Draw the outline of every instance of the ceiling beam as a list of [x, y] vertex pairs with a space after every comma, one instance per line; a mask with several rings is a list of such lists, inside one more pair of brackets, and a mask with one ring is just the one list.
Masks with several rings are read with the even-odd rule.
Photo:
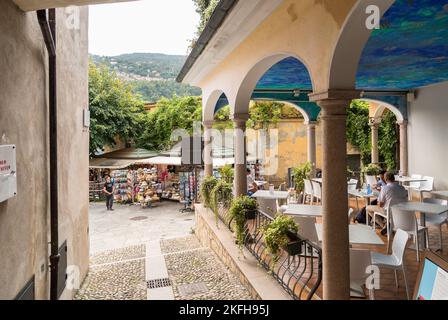
[[34, 11], [51, 8], [56, 8], [72, 6], [83, 6], [97, 4], [102, 4], [124, 2], [137, 1], [139, 0], [12, 0], [21, 10], [26, 11]]

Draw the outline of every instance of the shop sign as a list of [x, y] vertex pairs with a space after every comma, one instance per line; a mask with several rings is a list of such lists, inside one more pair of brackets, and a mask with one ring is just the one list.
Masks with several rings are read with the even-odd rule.
[[3, 202], [17, 195], [17, 187], [16, 164], [16, 149], [15, 145], [0, 145], [0, 202]]

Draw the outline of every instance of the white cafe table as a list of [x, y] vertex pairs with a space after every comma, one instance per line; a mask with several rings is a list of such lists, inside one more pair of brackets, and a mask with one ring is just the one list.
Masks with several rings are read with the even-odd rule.
[[422, 226], [426, 226], [426, 214], [439, 215], [443, 214], [447, 212], [448, 212], [448, 206], [427, 203], [417, 202], [405, 202], [397, 205], [395, 206], [400, 209], [411, 212], [415, 213], [416, 212], [420, 212], [421, 214], [421, 224]]
[[[356, 225], [349, 225], [349, 241], [350, 245], [384, 245], [383, 241], [372, 228], [365, 225], [354, 224]], [[316, 224], [316, 230], [318, 237], [319, 241], [322, 241], [323, 235], [323, 228], [322, 224]]]
[[289, 195], [289, 192], [285, 191], [275, 191], [272, 193], [268, 190], [260, 190], [258, 191], [251, 196], [254, 198], [258, 198], [276, 200], [284, 200], [288, 199]]
[[291, 205], [288, 205], [286, 210], [283, 214], [293, 216], [308, 217], [322, 217], [323, 213], [322, 212], [322, 206], [314, 206], [306, 205], [294, 204], [289, 204]]
[[448, 199], [448, 191], [433, 191], [432, 194], [433, 195], [437, 198]]

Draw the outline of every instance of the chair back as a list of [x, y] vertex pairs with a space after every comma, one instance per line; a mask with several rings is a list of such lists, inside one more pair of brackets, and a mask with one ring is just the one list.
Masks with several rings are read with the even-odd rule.
[[358, 180], [354, 179], [351, 179], [348, 184], [348, 191], [356, 191], [357, 189]]
[[399, 266], [403, 264], [404, 257], [406, 249], [409, 239], [409, 234], [403, 230], [399, 229], [398, 229], [395, 235], [392, 246], [392, 254], [395, 258]]
[[322, 189], [320, 183], [313, 181], [312, 180], [313, 195], [318, 198], [321, 199], [322, 199]]
[[353, 208], [349, 208], [348, 214], [349, 224], [354, 220], [356, 213]]
[[378, 184], [377, 178], [374, 176], [370, 176], [366, 175], [365, 178], [366, 184], [371, 186], [372, 188]]
[[278, 189], [278, 191], [287, 191], [286, 184], [285, 182], [281, 184], [280, 185]]
[[313, 195], [313, 188], [311, 180], [307, 179], [305, 179], [304, 182], [304, 193], [308, 195]]
[[274, 199], [259, 198], [257, 201], [259, 206], [259, 210], [264, 213], [272, 217], [274, 219], [277, 214], [278, 210], [277, 205], [277, 201]]
[[299, 229], [298, 234], [303, 238], [307, 240], [311, 241], [315, 243], [318, 243], [319, 241], [316, 229], [316, 218], [310, 217], [294, 217], [293, 219], [297, 224]]
[[407, 232], [412, 232], [414, 233], [417, 229], [417, 219], [414, 211], [407, 211], [400, 208], [395, 205], [391, 207], [392, 213], [392, 218], [393, 222], [394, 230], [400, 229]]
[[350, 249], [350, 282], [363, 282], [370, 275], [366, 273], [368, 267], [372, 265], [371, 256], [371, 252], [368, 250], [362, 250]]
[[[410, 184], [409, 182], [409, 187], [416, 189], [420, 188], [421, 184], [421, 182], [411, 182]], [[413, 179], [422, 179], [422, 175], [416, 174], [412, 174], [411, 177]]]
[[422, 181], [420, 185], [420, 190], [425, 191], [431, 192], [433, 191], [434, 183], [434, 178], [432, 177], [424, 176], [422, 179], [426, 181]]

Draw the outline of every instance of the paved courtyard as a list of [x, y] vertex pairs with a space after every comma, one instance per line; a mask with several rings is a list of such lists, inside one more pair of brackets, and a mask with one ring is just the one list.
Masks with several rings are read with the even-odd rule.
[[90, 271], [75, 299], [80, 300], [217, 300], [227, 299], [234, 300], [250, 300], [249, 292], [231, 272], [222, 263], [212, 250], [203, 247], [194, 235], [194, 213], [179, 213], [180, 205], [175, 203], [163, 202], [156, 208], [143, 210], [138, 206], [115, 206], [115, 212], [107, 212], [104, 204], [92, 204], [90, 208], [90, 226], [91, 248]]

